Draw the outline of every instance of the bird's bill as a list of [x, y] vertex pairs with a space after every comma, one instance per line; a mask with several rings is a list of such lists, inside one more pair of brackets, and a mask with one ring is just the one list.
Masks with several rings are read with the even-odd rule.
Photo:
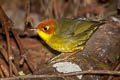
[[31, 28], [33, 29], [29, 29], [32, 31], [37, 31], [37, 28]]

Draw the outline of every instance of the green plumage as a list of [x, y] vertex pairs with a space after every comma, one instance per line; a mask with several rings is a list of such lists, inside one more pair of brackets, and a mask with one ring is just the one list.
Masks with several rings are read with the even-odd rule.
[[60, 20], [56, 20], [55, 29], [54, 33], [50, 39], [47, 43], [49, 46], [58, 51], [63, 52], [73, 52], [79, 49], [83, 49], [85, 45], [86, 42], [92, 34], [98, 27], [99, 26], [102, 24], [101, 22], [89, 20], [75, 19], [58, 19]]

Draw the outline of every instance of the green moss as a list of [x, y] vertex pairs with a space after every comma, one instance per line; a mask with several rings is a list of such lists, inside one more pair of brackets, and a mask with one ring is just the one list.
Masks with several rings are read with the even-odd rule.
[[109, 66], [103, 63], [98, 63], [100, 64], [95, 64], [98, 66], [104, 69], [110, 70], [109, 69], [111, 68]]
[[110, 67], [102, 62], [100, 61], [96, 58], [92, 56], [90, 57], [94, 62], [95, 60], [96, 66], [97, 66], [104, 69], [110, 69]]

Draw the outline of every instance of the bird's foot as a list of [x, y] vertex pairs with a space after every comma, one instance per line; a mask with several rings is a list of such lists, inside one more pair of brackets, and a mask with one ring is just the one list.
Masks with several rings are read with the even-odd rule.
[[58, 62], [67, 61], [71, 59], [72, 59], [74, 58], [69, 58], [70, 53], [61, 53], [61, 54], [55, 57], [48, 61], [49, 64], [57, 63]]

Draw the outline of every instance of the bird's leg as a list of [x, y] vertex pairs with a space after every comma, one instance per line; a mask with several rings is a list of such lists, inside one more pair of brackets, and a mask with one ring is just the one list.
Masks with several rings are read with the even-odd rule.
[[69, 55], [64, 58], [66, 60], [75, 54], [81, 51], [81, 49], [80, 49], [78, 50], [77, 50], [73, 52]]
[[[81, 51], [83, 49], [78, 49], [80, 50], [77, 50], [66, 56], [65, 55], [67, 53], [63, 53], [51, 59], [48, 63], [54, 63], [67, 60], [69, 58], [75, 54]], [[57, 59], [59, 58], [63, 55], [64, 56], [65, 56], [63, 59]]]
[[50, 60], [49, 62], [55, 61], [56, 59], [61, 57], [61, 56], [65, 54], [66, 53], [62, 53], [58, 55], [51, 59]]

